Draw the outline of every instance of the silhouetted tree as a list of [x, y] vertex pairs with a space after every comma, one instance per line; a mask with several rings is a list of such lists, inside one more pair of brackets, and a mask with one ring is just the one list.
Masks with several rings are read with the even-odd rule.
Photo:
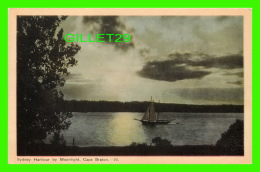
[[236, 154], [240, 155], [244, 153], [244, 124], [242, 120], [236, 120], [236, 122], [232, 124], [226, 132], [222, 133], [221, 138], [217, 141], [216, 146], [223, 150], [229, 154]]
[[139, 143], [133, 142], [128, 146], [135, 147], [147, 147], [148, 146], [147, 143]]
[[62, 146], [66, 146], [66, 142], [64, 138], [63, 134], [60, 134], [60, 131], [55, 131], [57, 132], [54, 132], [52, 139], [50, 141], [53, 146], [58, 147]]
[[63, 130], [68, 128], [70, 124], [68, 118], [72, 116], [72, 114], [68, 112], [63, 112], [57, 107], [63, 103], [63, 94], [56, 89], [63, 86], [65, 82], [64, 76], [69, 74], [67, 68], [76, 65], [77, 62], [74, 57], [81, 48], [76, 44], [67, 44], [63, 38], [63, 29], [58, 27], [61, 22], [67, 18], [64, 16], [18, 16], [17, 19], [17, 133], [18, 145], [22, 146], [31, 143], [40, 142], [47, 137], [47, 133]]
[[161, 137], [156, 137], [152, 139], [152, 143], [153, 143], [157, 146], [172, 146], [170, 141], [166, 139], [161, 139]]

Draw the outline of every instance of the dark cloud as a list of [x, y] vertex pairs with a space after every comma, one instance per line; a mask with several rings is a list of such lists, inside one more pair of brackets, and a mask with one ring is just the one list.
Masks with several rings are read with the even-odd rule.
[[[244, 72], [243, 71], [241, 72], [228, 72], [222, 75], [233, 76], [231, 75], [236, 76], [240, 78], [243, 78], [244, 76]], [[236, 81], [231, 81], [225, 82], [229, 84], [234, 84], [239, 86], [243, 86], [243, 80], [238, 80]]]
[[169, 93], [176, 94], [181, 97], [185, 99], [194, 100], [210, 101], [215, 102], [231, 102], [237, 104], [243, 104], [244, 96], [244, 91], [242, 87], [238, 87], [240, 88], [189, 88], [177, 89], [173, 89], [168, 91]]
[[[127, 29], [125, 25], [125, 24], [120, 21], [118, 16], [84, 16], [83, 19], [83, 23], [87, 25], [92, 25], [96, 24], [100, 27], [95, 27], [95, 31], [96, 33], [105, 34], [119, 34], [123, 35], [124, 34], [130, 34], [128, 33], [127, 33]], [[134, 46], [133, 39], [133, 35], [131, 35], [131, 42], [115, 42], [115, 39], [119, 38], [117, 37], [112, 37], [112, 41], [110, 43], [109, 40], [109, 36], [105, 35], [104, 37], [105, 43], [109, 44], [113, 44], [115, 47], [116, 48], [121, 50], [126, 51], [130, 48], [133, 48]]]
[[157, 61], [149, 62], [144, 66], [142, 70], [138, 72], [139, 75], [143, 77], [156, 80], [160, 80], [172, 82], [179, 80], [201, 78], [211, 73], [207, 71], [197, 70], [191, 70], [189, 69], [185, 66], [177, 66], [174, 60], [168, 60], [166, 61]]
[[[243, 56], [241, 55], [231, 55], [218, 57], [212, 56], [202, 53], [190, 54], [192, 53], [184, 53], [182, 54], [178, 53], [174, 53], [176, 54], [171, 54], [170, 53], [169, 58], [174, 60], [176, 64], [186, 64], [192, 66], [202, 66], [206, 68], [213, 68], [213, 67], [217, 68], [228, 69], [243, 68]], [[194, 56], [200, 57], [197, 59], [193, 59]]]
[[232, 73], [228, 72], [230, 73], [226, 73], [222, 75], [233, 75], [243, 78], [244, 76], [244, 72], [238, 72]]
[[196, 61], [192, 61], [191, 64], [193, 66], [204, 66], [206, 68], [213, 68], [211, 67], [226, 69], [230, 69], [243, 68], [243, 56], [241, 55], [228, 55], [230, 56], [226, 56], [211, 58], [204, 58], [201, 60]]
[[203, 59], [209, 58], [213, 58], [215, 56], [211, 56], [207, 54], [198, 52], [199, 53], [173, 53], [168, 55], [168, 56], [170, 59], [181, 60], [181, 62], [186, 62], [191, 61], [193, 60], [189, 58], [192, 58], [190, 57], [197, 56]]
[[243, 81], [235, 81], [233, 82], [226, 82], [229, 84], [233, 84], [241, 86], [243, 85]]
[[161, 80], [173, 82], [178, 80], [191, 79], [199, 79], [211, 73], [209, 70], [211, 68], [232, 69], [239, 68], [243, 68], [243, 56], [239, 55], [232, 55], [219, 57], [215, 57], [200, 53], [193, 54], [189, 53], [175, 53], [168, 56], [169, 59], [164, 61], [157, 61], [147, 62], [140, 72], [138, 72], [139, 76], [156, 80]]

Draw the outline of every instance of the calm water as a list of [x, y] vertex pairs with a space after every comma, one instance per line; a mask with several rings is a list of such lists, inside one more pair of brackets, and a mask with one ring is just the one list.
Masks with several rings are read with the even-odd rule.
[[[153, 138], [158, 137], [165, 138], [171, 141], [172, 145], [190, 145], [213, 144], [220, 138], [222, 133], [228, 129], [230, 125], [236, 121], [236, 119], [243, 119], [243, 113], [228, 113], [223, 114], [217, 113], [161, 113], [162, 116], [168, 119], [174, 119], [171, 123], [166, 125], [146, 126], [141, 124], [141, 122], [133, 119], [141, 119], [144, 113], [115, 112], [109, 112], [105, 113], [99, 112], [94, 113], [90, 112], [88, 113], [73, 113], [74, 116], [70, 119], [72, 123], [68, 130], [64, 131], [63, 134], [66, 141], [67, 145], [72, 145], [73, 138], [75, 138], [75, 146], [124, 146], [129, 145], [133, 142], [150, 144]], [[50, 135], [47, 139], [47, 143], [50, 137]]]

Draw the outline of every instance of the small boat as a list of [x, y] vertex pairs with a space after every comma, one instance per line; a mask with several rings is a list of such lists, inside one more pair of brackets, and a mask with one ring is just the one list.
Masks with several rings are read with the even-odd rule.
[[148, 107], [144, 115], [141, 120], [138, 120], [142, 122], [142, 124], [147, 125], [165, 124], [167, 124], [171, 122], [171, 120], [165, 119], [159, 119], [159, 112], [157, 113], [155, 112], [154, 103], [151, 98], [151, 103]]

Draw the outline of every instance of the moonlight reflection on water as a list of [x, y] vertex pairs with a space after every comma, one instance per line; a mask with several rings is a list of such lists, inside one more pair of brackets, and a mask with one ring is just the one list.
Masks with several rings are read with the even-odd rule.
[[[158, 137], [169, 140], [174, 145], [214, 145], [221, 136], [221, 133], [225, 132], [229, 127], [233, 123], [238, 119], [243, 120], [244, 116], [242, 113], [173, 113], [175, 112], [167, 113], [159, 113], [167, 119], [176, 119], [167, 125], [146, 126], [141, 124], [141, 122], [133, 119], [141, 119], [144, 113], [120, 112], [94, 112], [82, 113], [74, 112], [71, 121], [72, 123], [68, 130], [62, 132], [68, 146], [72, 146], [73, 138], [75, 139], [75, 146], [127, 146], [134, 142], [139, 143], [145, 143], [150, 144], [153, 138]], [[49, 135], [46, 140], [46, 144], [50, 142], [51, 136]]]

